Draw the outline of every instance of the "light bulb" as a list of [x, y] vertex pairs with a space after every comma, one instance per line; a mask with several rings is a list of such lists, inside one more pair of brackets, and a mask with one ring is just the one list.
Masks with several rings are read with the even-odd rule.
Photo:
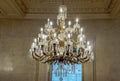
[[72, 37], [70, 35], [70, 34], [68, 34], [68, 38]]
[[59, 11], [62, 12], [63, 12], [63, 9], [61, 7]]
[[71, 21], [68, 21], [68, 25], [70, 26], [71, 25]]
[[35, 48], [36, 45], [33, 41], [32, 46], [32, 48]]
[[83, 41], [83, 38], [81, 36], [80, 41]]
[[53, 24], [53, 22], [51, 20], [50, 23], [51, 27]]
[[90, 42], [88, 40], [87, 45], [90, 45]]
[[76, 18], [75, 22], [76, 20], [77, 24], [79, 22], [79, 18]]
[[35, 37], [34, 40], [35, 44], [37, 41], [37, 39]]
[[43, 35], [45, 36], [46, 39], [47, 37], [47, 35]]
[[48, 23], [50, 21], [49, 17], [48, 19]]
[[65, 29], [65, 26], [62, 27]]
[[43, 32], [43, 28], [39, 29], [42, 31], [40, 32]]
[[94, 53], [92, 51], [91, 56], [91, 60], [94, 60]]
[[83, 32], [83, 28], [81, 28], [80, 31]]

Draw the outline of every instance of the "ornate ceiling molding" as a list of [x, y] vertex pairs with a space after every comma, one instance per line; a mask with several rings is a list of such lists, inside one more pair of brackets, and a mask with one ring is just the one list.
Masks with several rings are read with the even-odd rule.
[[[4, 13], [4, 16], [0, 17], [1, 18], [27, 18], [31, 19], [30, 18], [34, 18], [35, 19], [39, 14], [39, 19], [40, 17], [44, 18], [40, 15], [46, 15], [45, 17], [46, 17], [48, 13], [50, 16], [48, 17], [52, 17], [51, 14], [57, 14], [57, 9], [60, 4], [62, 4], [62, 0], [8, 0], [4, 1], [0, 1], [1, 3], [0, 2], [0, 7], [3, 16]], [[119, 15], [120, 8], [119, 4], [120, 6], [120, 0], [74, 0], [76, 1], [70, 0], [65, 0], [65, 5], [67, 5], [68, 9], [68, 14], [73, 15], [79, 15], [83, 16], [84, 14], [83, 20], [85, 16], [85, 20], [87, 17], [90, 18], [96, 18], [94, 19], [99, 18], [104, 19], [104, 17], [107, 18], [114, 18], [112, 17], [116, 18], [117, 15]], [[102, 15], [107, 15], [107, 17], [106, 17]], [[29, 17], [29, 15], [32, 15], [32, 17], [31, 16]], [[89, 16], [87, 15], [92, 16], [90, 17], [88, 17]]]

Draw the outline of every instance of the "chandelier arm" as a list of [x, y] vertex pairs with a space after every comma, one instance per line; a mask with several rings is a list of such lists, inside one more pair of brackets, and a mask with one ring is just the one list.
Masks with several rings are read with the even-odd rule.
[[[50, 56], [46, 57], [45, 57], [44, 61], [41, 63], [46, 63], [46, 62]], [[47, 59], [46, 60], [46, 58], [47, 58]]]
[[62, 40], [58, 37], [57, 36], [58, 41], [66, 41], [64, 40], [66, 39]]
[[45, 56], [39, 59], [37, 60], [41, 61], [45, 59], [46, 57]]
[[36, 56], [37, 54], [36, 53], [32, 53], [32, 55], [35, 60], [42, 61], [45, 57], [46, 56], [42, 56], [40, 57]]
[[75, 64], [77, 62], [75, 60], [71, 59], [70, 62], [71, 64]]
[[44, 52], [42, 53], [46, 56], [51, 56], [52, 51], [51, 53], [51, 51], [46, 53]]
[[32, 52], [33, 58], [34, 56], [39, 57], [43, 57], [38, 55], [34, 52]]
[[47, 53], [43, 52], [43, 55], [48, 56]]
[[71, 56], [67, 56], [68, 60], [67, 58], [68, 62], [69, 60], [73, 60], [73, 57]]
[[70, 40], [76, 45], [80, 43], [81, 42], [77, 42], [73, 39]]
[[87, 57], [82, 58], [78, 59], [83, 63], [84, 63], [90, 60], [90, 56], [85, 56]]
[[50, 62], [54, 60], [53, 56], [50, 56], [45, 62], [45, 63]]
[[89, 57], [88, 59], [82, 60], [82, 63], [85, 63], [89, 61]]
[[65, 59], [66, 55], [65, 51], [63, 54], [63, 59]]
[[75, 63], [76, 62], [74, 58], [71, 58], [70, 61], [71, 63]]
[[71, 53], [73, 57], [77, 57], [80, 56], [76, 53]]
[[84, 60], [88, 58], [87, 55], [86, 57], [81, 58], [79, 59]]
[[88, 62], [86, 61], [90, 59], [79, 59], [79, 62], [82, 63]]
[[78, 61], [77, 64], [82, 64], [82, 62], [80, 61]]
[[39, 58], [43, 58], [41, 57], [45, 56], [40, 54], [40, 56], [34, 52], [34, 55]]
[[52, 38], [50, 38], [48, 39], [48, 43], [49, 45], [52, 40]]

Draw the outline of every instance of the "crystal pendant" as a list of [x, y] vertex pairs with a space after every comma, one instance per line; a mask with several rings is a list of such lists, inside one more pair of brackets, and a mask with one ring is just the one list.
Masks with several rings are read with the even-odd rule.
[[55, 71], [55, 75], [59, 77], [66, 76], [67, 76], [67, 70], [64, 66], [64, 63], [59, 63], [58, 66]]

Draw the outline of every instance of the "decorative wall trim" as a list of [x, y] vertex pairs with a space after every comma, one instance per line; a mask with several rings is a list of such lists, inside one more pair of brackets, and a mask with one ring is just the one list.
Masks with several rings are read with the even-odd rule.
[[[57, 10], [58, 6], [62, 4], [62, 0], [32, 0], [7, 0], [3, 1], [0, 1], [1, 2], [0, 5], [0, 9], [2, 9], [2, 14], [3, 12], [4, 16], [0, 16], [0, 18], [4, 18], [21, 19], [37, 19], [46, 18], [47, 15], [50, 14], [49, 18], [53, 18], [55, 17], [50, 15], [53, 14], [57, 14]], [[79, 14], [82, 19], [111, 19], [111, 18], [113, 19], [120, 18], [118, 15], [120, 10], [120, 0], [77, 0], [79, 1], [66, 0], [64, 4], [68, 6], [68, 14], [71, 14], [75, 16]], [[7, 7], [6, 7], [3, 5], [7, 5]], [[10, 6], [10, 7], [8, 6], [9, 4]], [[6, 13], [8, 14], [5, 14]], [[103, 16], [104, 15], [106, 16]]]

